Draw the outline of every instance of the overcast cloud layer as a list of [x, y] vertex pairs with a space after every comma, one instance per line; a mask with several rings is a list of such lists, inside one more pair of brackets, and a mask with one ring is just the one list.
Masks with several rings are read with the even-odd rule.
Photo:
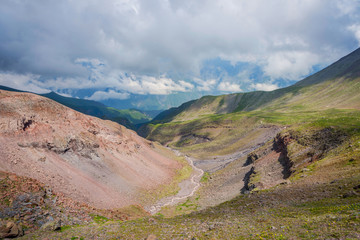
[[44, 92], [51, 90], [73, 95], [80, 89], [90, 89], [88, 98], [96, 100], [111, 98], [125, 99], [132, 94], [167, 94], [178, 92], [199, 91], [212, 94], [255, 90], [271, 90], [288, 85], [321, 68], [354, 50], [360, 45], [360, 2], [356, 0], [270, 0], [220, 0], [110, 0], [104, 1], [90, 0], [46, 0], [1, 0], [0, 9], [0, 84], [29, 91]]

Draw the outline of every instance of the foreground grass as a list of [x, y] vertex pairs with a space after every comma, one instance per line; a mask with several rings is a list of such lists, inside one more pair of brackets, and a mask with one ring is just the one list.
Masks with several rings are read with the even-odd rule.
[[24, 236], [24, 239], [41, 239], [45, 236], [49, 239], [142, 239], [152, 233], [161, 239], [190, 239], [194, 237], [198, 239], [335, 239], [356, 239], [360, 237], [358, 230], [360, 222], [360, 193], [357, 189], [360, 179], [360, 175], [351, 178], [343, 179], [330, 183], [317, 184], [311, 185], [297, 184], [278, 187], [270, 190], [244, 195], [215, 207], [191, 214], [168, 219], [161, 216], [149, 217], [126, 222], [114, 221], [97, 221], [88, 225], [72, 227], [60, 232], [38, 232], [33, 235]]

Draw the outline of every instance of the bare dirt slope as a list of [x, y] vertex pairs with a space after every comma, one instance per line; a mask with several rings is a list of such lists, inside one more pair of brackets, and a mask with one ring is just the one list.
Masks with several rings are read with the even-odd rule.
[[177, 162], [161, 155], [152, 143], [140, 137], [135, 133], [118, 124], [82, 114], [46, 98], [32, 94], [0, 91], [0, 170], [15, 173], [22, 176], [32, 177], [50, 186], [56, 191], [64, 194], [81, 202], [85, 202], [99, 208], [115, 208], [138, 203], [138, 193], [145, 190], [149, 190], [170, 182], [176, 171], [181, 165]]

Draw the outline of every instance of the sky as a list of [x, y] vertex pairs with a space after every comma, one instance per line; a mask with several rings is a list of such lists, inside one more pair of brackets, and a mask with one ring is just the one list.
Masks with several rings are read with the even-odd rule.
[[129, 99], [133, 95], [165, 95], [169, 94], [199, 92], [203, 94], [219, 94], [260, 90], [269, 91], [290, 85], [323, 68], [359, 47], [360, 41], [360, 0], [354, 0], [200, 0], [18, 0], [0, 0], [0, 85], [40, 93], [54, 91], [66, 96], [80, 97], [100, 101], [110, 99]]

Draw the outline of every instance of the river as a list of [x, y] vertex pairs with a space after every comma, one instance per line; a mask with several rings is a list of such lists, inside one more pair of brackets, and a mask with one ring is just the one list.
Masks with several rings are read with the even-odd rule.
[[[194, 165], [194, 160], [190, 157], [185, 155], [186, 156], [184, 156], [186, 160], [193, 169], [193, 170], [192, 174], [190, 178], [182, 181], [179, 184], [180, 189], [176, 195], [164, 198], [159, 200], [156, 204], [146, 208], [144, 209], [146, 210], [153, 215], [160, 211], [162, 207], [170, 205], [174, 205], [185, 199], [194, 195], [194, 194], [200, 186], [200, 181], [202, 176], [204, 172], [202, 169], [198, 168]], [[178, 156], [184, 155], [181, 152], [172, 149], [175, 153]]]

